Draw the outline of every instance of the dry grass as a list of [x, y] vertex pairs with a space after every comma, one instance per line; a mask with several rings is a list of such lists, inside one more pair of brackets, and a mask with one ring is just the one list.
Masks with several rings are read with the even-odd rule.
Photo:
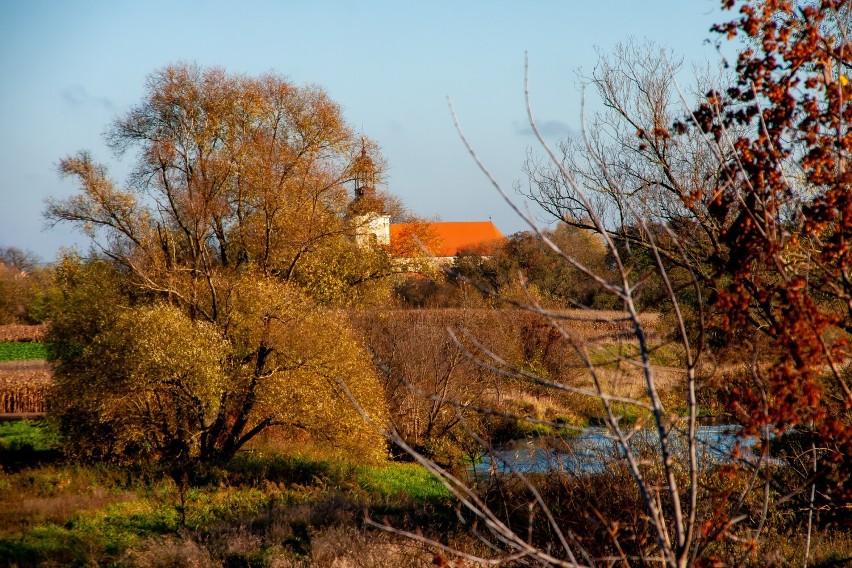
[[47, 328], [47, 324], [31, 325], [26, 325], [10, 324], [8, 325], [0, 325], [0, 342], [39, 342], [43, 341]]
[[44, 360], [26, 360], [24, 361], [6, 361], [0, 362], [0, 385], [13, 384], [52, 385], [52, 373], [51, 368], [48, 362]]
[[402, 540], [374, 531], [366, 533], [353, 527], [339, 526], [329, 528], [316, 535], [312, 541], [311, 566], [335, 568], [381, 568], [391, 566], [427, 567], [432, 565], [433, 555], [424, 550], [422, 546], [412, 541]]
[[[604, 394], [648, 401], [648, 393], [632, 323], [624, 312], [597, 310], [558, 310], [547, 316], [517, 309], [448, 309], [382, 310], [352, 315], [367, 344], [388, 372], [385, 387], [394, 424], [405, 440], [415, 445], [431, 443], [429, 436], [447, 436], [442, 426], [458, 416], [450, 405], [435, 405], [429, 395], [468, 402], [476, 407], [573, 426], [596, 422], [603, 414], [598, 396], [568, 393], [521, 376], [526, 373], [556, 383], [594, 393], [596, 389], [592, 373], [583, 358], [587, 356]], [[639, 316], [650, 345], [656, 388], [664, 395], [683, 391], [682, 347], [665, 343], [664, 321], [654, 312]], [[464, 413], [468, 423], [483, 429], [498, 428], [500, 436], [511, 435], [511, 421], [475, 418], [472, 411]], [[640, 408], [624, 405], [617, 411], [631, 421], [640, 418]], [[517, 422], [518, 427], [533, 434], [545, 432], [548, 426]], [[450, 338], [447, 329], [452, 329], [463, 350]], [[519, 373], [510, 379], [495, 369]], [[456, 459], [450, 451], [444, 459]], [[488, 354], [495, 353], [506, 364]]]
[[[644, 371], [637, 358], [626, 358], [620, 361], [613, 357], [611, 363], [605, 363], [595, 366], [595, 372], [600, 382], [604, 394], [641, 400], [647, 400], [648, 396], [647, 387]], [[655, 386], [659, 392], [665, 393], [674, 390], [685, 381], [685, 370], [677, 367], [652, 364], [651, 368]], [[571, 382], [571, 386], [591, 390], [596, 389], [591, 372], [584, 368], [579, 370], [575, 379]]]
[[[298, 555], [286, 546], [273, 546], [266, 549], [261, 559], [255, 558], [262, 545], [260, 539], [243, 531], [236, 531], [230, 535], [225, 546], [224, 557], [234, 559], [254, 558], [252, 565], [259, 564], [272, 568], [375, 568], [398, 567], [426, 568], [432, 566], [434, 556], [417, 543], [375, 531], [365, 532], [352, 526], [334, 526], [313, 533], [311, 537], [311, 551], [306, 555]], [[222, 565], [222, 560], [213, 557], [209, 550], [191, 538], [156, 537], [146, 539], [125, 553], [121, 560], [122, 565], [144, 568], [163, 568], [180, 567], [203, 568]]]
[[[624, 320], [628, 317], [625, 312], [613, 310], [596, 310], [564, 309], [549, 311], [563, 328], [579, 339], [590, 341], [610, 341], [632, 336], [633, 332], [632, 322]], [[432, 308], [423, 310], [400, 309], [380, 310], [392, 318], [408, 319], [418, 317], [452, 327], [463, 327], [467, 322], [479, 320], [502, 321], [511, 325], [525, 318], [533, 318], [540, 326], [547, 327], [551, 325], [546, 318], [524, 310], [512, 308], [508, 309], [478, 308]], [[640, 314], [639, 321], [650, 335], [658, 335], [661, 320], [658, 313], [649, 312]]]
[[[628, 317], [625, 312], [610, 310], [578, 310], [559, 310], [554, 312], [557, 316], [557, 320], [564, 329], [581, 340], [593, 342], [610, 341], [633, 337], [633, 323], [629, 321], [623, 321]], [[649, 335], [656, 336], [659, 332], [660, 317], [658, 313], [641, 313], [638, 319]], [[567, 319], [559, 319], [558, 316], [563, 316]]]
[[105, 475], [103, 471], [85, 466], [45, 465], [38, 468], [27, 469], [16, 473], [0, 471], [0, 537], [15, 533], [21, 529], [48, 523], [63, 524], [86, 511], [97, 511], [116, 503], [137, 501], [140, 497], [136, 493], [118, 487], [117, 474]]
[[94, 487], [89, 491], [82, 493], [66, 493], [50, 496], [31, 496], [25, 497], [15, 502], [11, 502], [4, 499], [0, 504], [0, 527], [8, 527], [23, 518], [29, 523], [44, 522], [63, 523], [85, 511], [93, 511], [101, 509], [113, 503], [134, 501], [138, 498], [134, 493], [127, 491], [111, 491], [102, 487]]
[[204, 568], [216, 566], [222, 566], [222, 562], [216, 562], [206, 550], [189, 538], [179, 539], [171, 537], [158, 537], [147, 539], [126, 553], [121, 560], [121, 565], [143, 568]]

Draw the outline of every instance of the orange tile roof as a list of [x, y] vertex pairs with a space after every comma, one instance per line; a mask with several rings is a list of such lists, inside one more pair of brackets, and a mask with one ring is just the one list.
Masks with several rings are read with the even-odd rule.
[[397, 244], [397, 240], [411, 234], [424, 227], [435, 237], [433, 246], [426, 248], [435, 249], [430, 251], [435, 257], [449, 257], [454, 256], [462, 249], [479, 249], [486, 254], [491, 253], [497, 245], [506, 239], [491, 221], [474, 221], [472, 222], [441, 222], [419, 223], [399, 223], [390, 225], [390, 238], [392, 247]]

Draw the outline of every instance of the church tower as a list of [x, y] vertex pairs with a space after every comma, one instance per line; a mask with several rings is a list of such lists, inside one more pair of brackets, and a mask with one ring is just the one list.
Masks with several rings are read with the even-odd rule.
[[384, 204], [377, 196], [375, 186], [375, 165], [372, 159], [367, 155], [365, 139], [362, 138], [361, 154], [353, 161], [354, 198], [349, 207], [350, 214], [356, 225], [356, 241], [362, 246], [374, 239], [377, 244], [384, 245], [390, 244], [390, 216], [385, 215]]
[[356, 200], [376, 198], [375, 183], [375, 165], [372, 159], [367, 155], [365, 142], [362, 137], [362, 143], [361, 154], [355, 159], [353, 163], [355, 195]]

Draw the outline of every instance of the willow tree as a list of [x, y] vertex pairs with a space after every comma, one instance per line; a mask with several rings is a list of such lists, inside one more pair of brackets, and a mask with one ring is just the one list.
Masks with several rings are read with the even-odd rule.
[[[79, 335], [72, 326], [54, 325], [54, 340], [60, 345], [68, 333], [77, 348], [57, 351], [59, 380], [71, 402], [86, 392], [97, 398], [98, 392], [78, 388], [80, 378], [93, 373], [102, 381], [114, 376], [152, 392], [165, 393], [164, 380], [184, 393], [163, 404], [162, 411], [174, 412], [177, 404], [193, 416], [179, 435], [176, 428], [162, 428], [160, 441], [146, 440], [146, 447], [181, 448], [180, 452], [208, 459], [227, 458], [257, 433], [273, 425], [288, 425], [335, 437], [322, 429], [345, 423], [345, 397], [336, 391], [338, 379], [352, 382], [380, 406], [380, 387], [347, 329], [303, 292], [312, 292], [311, 279], [328, 281], [337, 275], [324, 273], [322, 259], [343, 251], [353, 256], [355, 220], [347, 214], [347, 184], [357, 173], [357, 158], [366, 151], [376, 154], [375, 144], [356, 136], [343, 119], [340, 108], [317, 86], [296, 86], [275, 75], [249, 77], [184, 64], [165, 67], [149, 76], [143, 101], [111, 125], [106, 138], [118, 155], [135, 154], [135, 165], [127, 187], [118, 187], [86, 151], [61, 160], [60, 171], [78, 180], [81, 192], [67, 199], [49, 201], [46, 216], [52, 223], [69, 222], [83, 229], [132, 290], [125, 313], [114, 314], [87, 335]], [[379, 249], [366, 251], [360, 264], [337, 287], [349, 287], [331, 298], [340, 303], [363, 295], [392, 271], [388, 257]], [[188, 355], [165, 336], [185, 335], [187, 344], [200, 342], [199, 352], [217, 355], [206, 366], [188, 368], [169, 379]], [[140, 421], [140, 431], [163, 423], [160, 411]], [[63, 299], [75, 296], [86, 271], [73, 283], [65, 282]], [[105, 367], [104, 346], [116, 351], [120, 364]], [[210, 328], [226, 343], [211, 347]], [[157, 349], [141, 350], [133, 346], [149, 340]], [[325, 340], [330, 332], [340, 344]], [[213, 376], [219, 388], [209, 390]], [[205, 384], [202, 397], [195, 387]]]
[[254, 78], [227, 74], [219, 69], [204, 70], [192, 65], [173, 65], [149, 76], [144, 101], [112, 124], [105, 137], [119, 156], [136, 150], [135, 166], [127, 188], [118, 188], [104, 168], [83, 151], [60, 162], [60, 173], [78, 179], [83, 193], [70, 199], [48, 202], [47, 216], [52, 222], [69, 221], [83, 226], [106, 256], [129, 268], [146, 288], [178, 297], [215, 321], [219, 304], [214, 279], [218, 272], [252, 267], [265, 275], [291, 280], [307, 257], [322, 250], [324, 245], [355, 229], [345, 210], [349, 200], [345, 183], [354, 177], [357, 158], [365, 145], [375, 154], [374, 144], [356, 136], [343, 119], [340, 108], [317, 86], [298, 87], [275, 75]]

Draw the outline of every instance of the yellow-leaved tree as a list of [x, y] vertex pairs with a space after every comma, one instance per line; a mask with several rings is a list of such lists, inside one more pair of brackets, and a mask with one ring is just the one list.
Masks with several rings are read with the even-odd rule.
[[[229, 458], [249, 440], [271, 426], [295, 428], [376, 458], [385, 446], [364, 426], [337, 385], [342, 381], [379, 417], [384, 413], [383, 393], [367, 356], [333, 306], [348, 305], [389, 292], [394, 266], [379, 245], [358, 244], [354, 237], [363, 219], [350, 214], [347, 184], [356, 176], [358, 160], [369, 152], [380, 176], [381, 162], [374, 144], [353, 134], [337, 105], [317, 86], [294, 86], [279, 76], [246, 77], [184, 64], [169, 66], [150, 75], [142, 103], [114, 122], [106, 137], [118, 154], [135, 151], [135, 168], [127, 187], [119, 187], [85, 151], [61, 161], [60, 172], [79, 181], [80, 192], [67, 199], [49, 201], [45, 217], [53, 223], [70, 222], [87, 233], [100, 253], [97, 263], [66, 259], [57, 276], [51, 337], [58, 384], [57, 403], [72, 444], [84, 450], [132, 458], [221, 460]], [[341, 267], [327, 259], [348, 259]]]
[[297, 429], [317, 440], [370, 462], [384, 456], [382, 437], [355, 412], [340, 385], [344, 383], [367, 411], [381, 420], [386, 416], [384, 393], [368, 357], [345, 320], [307, 297], [296, 285], [250, 273], [229, 282], [223, 311], [228, 316], [215, 323], [192, 317], [174, 304], [138, 296], [111, 263], [67, 258], [58, 266], [53, 302], [55, 315], [48, 336], [55, 364], [57, 414], [69, 439], [69, 449], [76, 455], [130, 462], [164, 462], [181, 467], [194, 460], [215, 461], [229, 458], [257, 434], [268, 428]]

